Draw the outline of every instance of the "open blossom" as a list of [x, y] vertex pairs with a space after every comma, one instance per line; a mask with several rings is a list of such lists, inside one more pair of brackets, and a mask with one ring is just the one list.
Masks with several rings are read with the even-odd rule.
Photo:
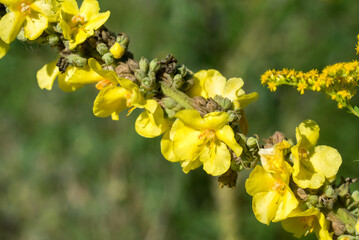
[[332, 234], [329, 233], [329, 223], [326, 219], [323, 213], [322, 213], [316, 208], [311, 208], [304, 211], [299, 207], [292, 212], [291, 212], [287, 219], [282, 221], [282, 227], [287, 231], [293, 233], [293, 236], [300, 239], [303, 235], [306, 236], [311, 233], [314, 232], [319, 240], [332, 240]]
[[100, 9], [99, 5], [97, 0], [84, 0], [79, 10], [76, 0], [64, 0], [62, 4], [60, 25], [63, 31], [64, 38], [69, 40], [69, 48], [73, 49], [79, 44], [83, 43], [86, 39], [94, 34], [94, 30], [96, 30], [102, 26], [106, 22], [110, 15], [109, 11], [103, 13], [99, 13]]
[[233, 109], [242, 109], [252, 102], [258, 98], [258, 94], [255, 92], [250, 94], [246, 94], [242, 87], [244, 83], [241, 78], [233, 78], [227, 79], [221, 75], [221, 73], [216, 70], [210, 69], [212, 70], [202, 70], [194, 74], [194, 84], [188, 92], [189, 97], [200, 96], [207, 98], [213, 98], [218, 95], [227, 98], [233, 102]]
[[229, 117], [227, 113], [223, 112], [213, 112], [209, 113], [202, 118], [197, 110], [190, 109], [179, 111], [174, 117], [178, 119], [174, 123], [170, 131], [165, 134], [161, 142], [161, 152], [167, 160], [174, 162], [180, 162], [184, 172], [187, 173], [191, 170], [200, 167], [203, 163], [203, 169], [209, 174], [215, 176], [223, 174], [230, 168], [231, 162], [231, 155], [228, 146], [239, 157], [242, 152], [242, 147], [236, 142], [232, 128], [228, 125]]
[[279, 221], [285, 219], [298, 205], [298, 201], [289, 186], [290, 175], [291, 173], [291, 168], [287, 162], [281, 173], [274, 173], [268, 172], [261, 166], [256, 166], [245, 183], [246, 190], [249, 195], [253, 196], [252, 205], [253, 211], [258, 221], [268, 225], [272, 221]]
[[53, 0], [0, 0], [0, 3], [5, 5], [9, 10], [0, 20], [0, 37], [5, 43], [10, 44], [16, 37], [19, 33], [22, 27], [24, 28], [24, 33], [26, 38], [30, 40], [34, 40], [38, 38], [48, 26], [48, 22], [54, 22], [57, 20], [57, 16], [58, 6], [57, 1]]
[[89, 67], [84, 68], [80, 68], [73, 66], [68, 66], [65, 72], [61, 73], [56, 65], [58, 61], [58, 59], [56, 59], [56, 60], [50, 63], [43, 66], [37, 73], [37, 78], [38, 84], [41, 89], [44, 89], [51, 90], [53, 86], [53, 84], [57, 77], [60, 89], [66, 92], [71, 92], [76, 90], [82, 87], [84, 85], [82, 84], [69, 82], [69, 78], [70, 79], [76, 74], [80, 74], [80, 72], [85, 71], [90, 71]]
[[342, 159], [337, 150], [331, 147], [322, 145], [318, 146], [315, 146], [319, 137], [319, 127], [317, 123], [311, 120], [306, 120], [299, 125], [296, 129], [296, 134], [297, 144], [291, 148], [294, 163], [293, 168], [293, 180], [300, 188], [306, 188], [317, 189], [322, 186], [326, 179], [330, 180], [335, 177], [342, 162]]

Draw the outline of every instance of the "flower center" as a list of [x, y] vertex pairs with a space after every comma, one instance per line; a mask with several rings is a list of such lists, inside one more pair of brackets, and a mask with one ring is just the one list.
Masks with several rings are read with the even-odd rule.
[[202, 131], [198, 138], [202, 140], [206, 140], [209, 141], [214, 139], [215, 137], [215, 131], [210, 129], [205, 129], [207, 130]]
[[281, 181], [275, 181], [274, 186], [271, 188], [275, 191], [276, 191], [281, 194], [283, 193], [286, 187], [286, 185]]
[[99, 82], [96, 84], [96, 88], [99, 90], [101, 90], [107, 86], [113, 86], [113, 83], [111, 81], [104, 79], [106, 80], [103, 80]]
[[85, 18], [83, 16], [79, 15], [76, 15], [72, 17], [72, 22], [77, 25], [78, 24], [83, 24], [85, 22]]
[[20, 6], [21, 6], [21, 10], [20, 11], [26, 15], [30, 14], [31, 12], [30, 5], [26, 3], [22, 2]]
[[298, 152], [299, 152], [299, 155], [300, 159], [306, 160], [307, 159], [308, 159], [309, 152], [305, 149], [304, 148], [300, 148]]

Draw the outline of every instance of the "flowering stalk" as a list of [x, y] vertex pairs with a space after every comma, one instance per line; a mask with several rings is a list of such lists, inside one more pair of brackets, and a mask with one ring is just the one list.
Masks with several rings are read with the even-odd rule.
[[[125, 110], [130, 114], [137, 108], [142, 110], [135, 123], [135, 130], [142, 136], [150, 138], [162, 135], [161, 152], [168, 161], [180, 163], [185, 174], [201, 166], [210, 175], [217, 176], [221, 186], [235, 187], [238, 173], [244, 169], [253, 169], [246, 183], [246, 190], [253, 198], [253, 210], [256, 217], [260, 222], [267, 224], [271, 222], [282, 221], [283, 228], [298, 237], [314, 232], [319, 239], [359, 239], [359, 191], [350, 192], [349, 186], [354, 180], [344, 179], [339, 183], [334, 182], [342, 160], [337, 150], [328, 146], [316, 145], [319, 135], [319, 127], [314, 121], [306, 120], [296, 128], [296, 144], [278, 132], [268, 139], [264, 146], [259, 144], [259, 137], [247, 137], [248, 127], [244, 108], [258, 98], [258, 93], [245, 94], [242, 88], [244, 81], [240, 78], [227, 79], [215, 70], [204, 70], [194, 73], [185, 66], [177, 63], [176, 59], [171, 55], [162, 60], [142, 58], [137, 62], [129, 50], [129, 39], [125, 33], [115, 34], [103, 26], [111, 13], [101, 13], [97, 0], [84, 0], [79, 9], [75, 0], [54, 1], [36, 0], [0, 0], [0, 58], [5, 55], [16, 36], [20, 40], [42, 44], [49, 44], [59, 52], [59, 57], [39, 70], [37, 74], [38, 83], [41, 89], [51, 90], [56, 78], [61, 89], [70, 92], [91, 84], [99, 90], [94, 102], [93, 112], [96, 117], [110, 117], [114, 120], [119, 120], [119, 113]], [[262, 83], [267, 84], [273, 92], [278, 85], [285, 84], [295, 86], [302, 92], [306, 89], [325, 92], [338, 102], [338, 106], [358, 111], [350, 105], [349, 99], [355, 95], [358, 81], [358, 62], [338, 64], [326, 68], [320, 75], [317, 71], [305, 73], [286, 70], [280, 71], [268, 71], [262, 78]]]

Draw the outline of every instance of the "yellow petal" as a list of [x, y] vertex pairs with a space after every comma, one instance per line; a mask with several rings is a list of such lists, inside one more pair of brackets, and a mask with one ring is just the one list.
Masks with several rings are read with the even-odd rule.
[[9, 7], [12, 6], [16, 5], [15, 6], [23, 0], [0, 0], [0, 3], [5, 5]]
[[59, 69], [56, 65], [58, 60], [56, 60], [52, 62], [48, 64], [47, 64], [43, 67], [37, 72], [37, 78], [38, 84], [41, 89], [44, 89], [51, 90], [54, 82], [59, 73]]
[[100, 117], [106, 117], [111, 115], [114, 113], [118, 113], [126, 109], [127, 108], [125, 94], [126, 96], [127, 92], [124, 88], [121, 87], [109, 86], [101, 90], [95, 100], [93, 108], [93, 112], [95, 116]]
[[318, 230], [316, 228], [316, 234], [318, 239], [323, 240], [332, 240], [332, 234], [330, 234], [328, 230], [329, 230], [329, 221], [328, 221], [323, 213], [319, 213], [318, 219], [319, 223]]
[[243, 95], [237, 98], [234, 103], [235, 109], [242, 109], [244, 108], [251, 103], [255, 101], [259, 98], [259, 96], [257, 92], [253, 92], [253, 93]]
[[241, 154], [243, 150], [243, 148], [236, 142], [233, 130], [229, 125], [225, 125], [224, 127], [219, 130], [216, 131], [216, 136], [222, 141], [231, 149], [233, 150], [235, 154], [239, 157]]
[[97, 14], [100, 10], [99, 4], [97, 0], [84, 0], [81, 5], [80, 10], [81, 15], [85, 17], [86, 20], [92, 19], [90, 18], [95, 14]]
[[207, 77], [205, 82], [204, 83], [204, 88], [208, 95], [208, 97], [214, 98], [217, 95], [222, 95], [226, 84], [226, 78], [221, 75], [221, 73], [216, 70], [211, 69], [207, 71]]
[[226, 83], [224, 87], [223, 93], [223, 97], [225, 97], [233, 101], [237, 99], [241, 94], [238, 92], [242, 92], [244, 95], [244, 91], [239, 91], [244, 84], [243, 80], [240, 78], [230, 78]]
[[70, 39], [69, 44], [69, 46], [70, 50], [74, 49], [77, 45], [83, 43], [89, 36], [93, 35], [93, 31], [91, 32], [86, 32], [82, 29], [78, 29], [75, 33], [74, 35], [74, 39]]
[[163, 116], [163, 112], [162, 108], [158, 105], [158, 106], [154, 113], [152, 113], [146, 110], [147, 111], [142, 112], [138, 118], [137, 119], [135, 124], [136, 132], [140, 135], [144, 137], [151, 138], [156, 137], [160, 135], [165, 132], [168, 128], [168, 122], [164, 120]]
[[201, 166], [202, 164], [202, 162], [201, 161], [197, 159], [198, 160], [193, 161], [187, 160], [188, 161], [183, 161], [182, 160], [181, 165], [183, 172], [187, 174], [188, 172], [197, 168]]
[[117, 41], [110, 49], [110, 51], [114, 57], [115, 59], [119, 59], [124, 55], [125, 51], [125, 50]]
[[327, 179], [334, 177], [337, 173], [342, 162], [342, 160], [341, 156], [337, 150], [331, 147], [322, 145], [321, 146], [317, 146], [315, 147], [314, 154], [310, 157], [310, 161], [313, 165], [314, 169], [318, 172], [321, 172]]
[[24, 24], [25, 37], [29, 39], [30, 40], [34, 40], [38, 38], [43, 33], [44, 29], [46, 29], [48, 25], [48, 23], [47, 18], [42, 15], [42, 14], [34, 12], [33, 12], [28, 16], [26, 16], [25, 25]]
[[96, 83], [100, 81], [104, 80], [104, 78], [91, 69], [88, 66], [84, 68], [79, 68], [76, 72], [76, 73], [71, 76], [68, 80], [69, 83], [80, 84], [87, 84]]
[[255, 194], [252, 201], [252, 205], [253, 211], [258, 221], [268, 225], [272, 220], [275, 217], [278, 206], [279, 194], [278, 195], [276, 191], [271, 191], [267, 192], [263, 192]]
[[204, 83], [206, 80], [207, 76], [207, 72], [206, 70], [202, 70], [194, 74], [194, 82], [192, 86], [187, 93], [189, 97], [190, 96], [192, 98], [196, 96], [201, 96], [205, 98], [208, 98], [208, 94], [205, 92], [204, 87]]
[[304, 188], [318, 189], [323, 184], [325, 180], [325, 176], [322, 174], [315, 171], [312, 164], [308, 161], [306, 160], [301, 161], [298, 157], [296, 157], [294, 153], [295, 153], [296, 146], [295, 146], [291, 149], [294, 156], [293, 161], [294, 159], [293, 172], [293, 179], [294, 181], [299, 187]]
[[225, 112], [213, 112], [206, 114], [203, 118], [205, 123], [204, 124], [203, 128], [206, 129], [219, 130], [223, 128], [229, 121], [229, 115]]
[[92, 17], [85, 25], [85, 29], [88, 33], [91, 32], [90, 36], [91, 35], [93, 35], [93, 30], [97, 30], [99, 28], [106, 22], [110, 15], [110, 11], [106, 11], [108, 12], [100, 13], [99, 13], [93, 16]]
[[9, 49], [9, 45], [4, 42], [0, 39], [0, 59], [5, 56], [7, 52]]
[[177, 158], [181, 160], [196, 160], [203, 148], [203, 146], [201, 146], [202, 142], [199, 137], [200, 137], [201, 132], [193, 129], [186, 126], [183, 126], [183, 127], [179, 129], [174, 133], [173, 142], [173, 150], [176, 157]]
[[176, 162], [181, 161], [175, 157], [173, 150], [173, 142], [170, 138], [170, 131], [167, 131], [162, 138], [161, 143], [161, 152], [162, 154], [167, 160], [172, 162]]
[[222, 142], [218, 140], [217, 141], [213, 141], [210, 145], [211, 146], [205, 147], [205, 148], [202, 152], [199, 159], [203, 164], [203, 169], [209, 174], [214, 176], [218, 176], [224, 174], [230, 168], [231, 162], [231, 156], [228, 150], [226, 145]]
[[73, 15], [77, 15], [79, 12], [78, 6], [76, 0], [64, 0], [63, 2], [62, 0], [61, 6], [61, 10], [69, 14]]
[[186, 125], [194, 129], [204, 129], [205, 122], [198, 111], [193, 109], [184, 109], [186, 110], [182, 110], [176, 113], [175, 118], [177, 118], [181, 121]]
[[45, 16], [48, 20], [48, 22], [56, 22], [58, 21], [58, 17], [59, 5], [55, 0], [35, 0], [37, 1], [33, 1], [30, 5], [31, 10], [34, 11], [38, 12]]
[[286, 219], [291, 212], [297, 207], [299, 203], [295, 196], [288, 186], [287, 185], [287, 189], [286, 189], [284, 194], [282, 195], [280, 200], [281, 200], [279, 205], [274, 219], [273, 218], [273, 222], [282, 221], [280, 220]]
[[19, 12], [11, 12], [11, 11], [7, 13], [0, 19], [0, 37], [5, 43], [10, 44], [16, 37], [19, 33], [25, 19], [23, 15]]
[[275, 184], [275, 180], [273, 176], [269, 173], [264, 170], [262, 166], [257, 165], [250, 174], [248, 179], [246, 181], [245, 186], [246, 190], [249, 195], [253, 196], [258, 193], [270, 191]]
[[319, 133], [320, 129], [318, 124], [315, 121], [311, 120], [304, 120], [296, 129], [296, 134], [297, 142], [302, 141], [300, 140], [304, 141], [304, 144], [307, 145], [308, 143], [312, 145], [313, 146], [315, 146], [317, 142], [319, 137]]

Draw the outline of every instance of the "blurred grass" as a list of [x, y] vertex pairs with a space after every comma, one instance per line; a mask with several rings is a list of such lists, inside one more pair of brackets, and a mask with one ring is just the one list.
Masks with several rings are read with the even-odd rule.
[[[160, 154], [159, 139], [144, 139], [136, 134], [133, 127], [136, 113], [127, 118], [124, 114], [119, 122], [96, 118], [92, 114], [92, 103], [96, 95], [95, 89], [87, 87], [70, 94], [61, 92], [57, 87], [52, 92], [42, 91], [38, 88], [35, 76], [38, 69], [56, 57], [51, 49], [17, 42], [12, 44], [9, 54], [0, 61], [1, 80], [0, 85], [0, 239], [38, 240], [53, 239], [147, 239], [227, 239], [222, 226], [231, 224], [237, 239], [287, 239], [292, 237], [281, 229], [280, 224], [273, 224], [269, 227], [257, 222], [251, 210], [251, 200], [244, 191], [244, 180], [248, 173], [243, 172], [238, 183], [238, 188], [229, 193], [229, 200], [224, 200], [228, 191], [217, 191], [213, 180], [200, 169], [185, 175], [177, 164], [168, 163]], [[273, 93], [261, 86], [259, 81], [260, 75], [268, 69], [294, 68], [301, 70], [320, 69], [329, 64], [357, 59], [354, 49], [359, 28], [358, 14], [359, 2], [339, 0], [314, 1], [272, 0], [225, 0], [221, 1], [189, 0], [119, 0], [115, 1], [101, 0], [102, 10], [111, 10], [111, 17], [106, 25], [114, 31], [127, 33], [131, 39], [130, 48], [138, 60], [141, 56], [162, 58], [171, 53], [193, 70], [214, 68], [220, 70], [226, 77], [241, 76], [245, 81], [245, 91], [258, 91], [261, 98], [247, 109], [251, 130], [250, 134], [258, 133], [262, 137], [267, 137], [278, 129], [293, 139], [295, 126], [305, 119], [310, 118], [318, 122], [321, 127], [320, 144], [330, 145], [338, 149], [344, 160], [340, 173], [345, 176], [358, 177], [358, 162], [352, 162], [359, 158], [358, 141], [358, 119], [342, 110], [337, 109], [335, 104], [323, 95], [309, 93], [302, 96], [293, 89], [284, 87]], [[228, 202], [234, 209], [234, 217], [222, 218], [229, 211], [222, 207], [223, 201]]]

